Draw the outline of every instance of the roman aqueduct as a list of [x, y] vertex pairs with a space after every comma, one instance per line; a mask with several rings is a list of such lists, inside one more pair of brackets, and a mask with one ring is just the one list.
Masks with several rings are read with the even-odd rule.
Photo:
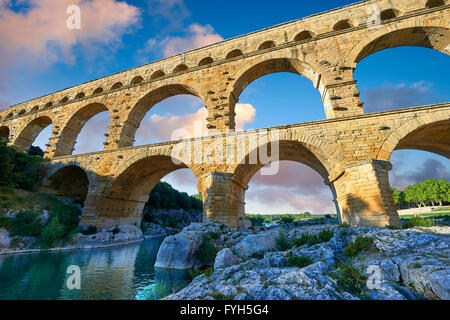
[[[47, 171], [41, 189], [59, 196], [86, 196], [80, 224], [101, 227], [127, 223], [140, 224], [143, 208], [154, 185], [166, 175], [180, 168], [191, 168], [198, 181], [198, 190], [203, 196], [205, 220], [222, 222], [231, 226], [242, 226], [245, 222], [245, 193], [249, 180], [264, 165], [259, 160], [251, 164], [247, 161], [210, 163], [203, 158], [198, 161], [173, 161], [173, 150], [180, 141], [176, 141], [133, 147], [134, 135], [144, 115], [158, 102], [177, 94], [190, 94], [201, 98], [207, 111], [207, 130], [240, 139], [248, 138], [244, 148], [232, 148], [236, 159], [248, 159], [254, 151], [255, 131], [235, 132], [235, 106], [242, 91], [253, 81], [269, 73], [291, 72], [308, 78], [321, 94], [326, 116], [325, 120], [268, 128], [267, 132], [278, 132], [276, 140], [256, 144], [256, 148], [278, 146], [280, 160], [298, 161], [316, 170], [332, 190], [341, 222], [357, 225], [383, 226], [400, 224], [389, 186], [388, 173], [392, 166], [389, 161], [392, 151], [399, 149], [414, 149], [428, 151], [450, 158], [450, 103], [446, 103], [378, 113], [365, 114], [353, 73], [359, 61], [380, 50], [401, 46], [422, 46], [450, 54], [450, 3], [442, 0], [369, 0], [283, 24], [184, 53], [63, 90], [13, 106], [0, 112], [0, 134], [8, 139], [11, 144], [27, 150], [41, 130], [53, 123], [53, 131], [45, 153]], [[102, 111], [109, 111], [110, 121], [103, 151], [72, 156], [77, 137], [84, 124], [92, 117]], [[369, 5], [380, 7], [380, 26], [369, 25]], [[223, 143], [219, 135], [206, 135], [201, 142], [201, 148], [208, 151], [211, 144]]]

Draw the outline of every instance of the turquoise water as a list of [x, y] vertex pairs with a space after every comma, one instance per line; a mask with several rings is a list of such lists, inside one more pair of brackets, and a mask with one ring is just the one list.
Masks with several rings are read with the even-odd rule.
[[[157, 239], [149, 239], [139, 243], [119, 247], [104, 249], [83, 250], [67, 252], [30, 254], [0, 256], [0, 299], [38, 299], [42, 300], [67, 299], [85, 300], [96, 299], [134, 299], [143, 287], [147, 287], [156, 282], [174, 283], [189, 279], [189, 272], [154, 269], [153, 267], [158, 249], [163, 239]], [[72, 265], [79, 266], [81, 273], [81, 289], [68, 289], [67, 280], [70, 275], [66, 273], [67, 268]]]

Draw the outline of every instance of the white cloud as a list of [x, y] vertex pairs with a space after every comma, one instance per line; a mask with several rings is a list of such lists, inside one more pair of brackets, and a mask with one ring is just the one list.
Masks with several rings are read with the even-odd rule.
[[[59, 61], [66, 62], [73, 62], [74, 58], [72, 50], [76, 44], [93, 45], [107, 45], [119, 41], [122, 35], [127, 32], [129, 27], [138, 21], [139, 13], [137, 8], [126, 3], [113, 0], [93, 0], [89, 1], [73, 0], [23, 0], [22, 3], [30, 5], [29, 9], [24, 12], [16, 12], [9, 8], [10, 0], [0, 4], [0, 52], [2, 53], [0, 63], [4, 65], [15, 60], [26, 57], [30, 58], [41, 65]], [[67, 29], [66, 22], [69, 16], [66, 12], [68, 5], [78, 5], [81, 10], [81, 29], [75, 30]]]
[[160, 40], [152, 38], [147, 41], [144, 49], [138, 52], [138, 56], [139, 60], [144, 61], [147, 53], [155, 52], [163, 57], [167, 57], [198, 48], [222, 41], [223, 37], [216, 33], [213, 27], [209, 25], [202, 25], [195, 23], [190, 25], [189, 25], [185, 31], [183, 36], [167, 36]]
[[[206, 108], [202, 107], [193, 113], [182, 116], [170, 115], [150, 114], [143, 119], [136, 135], [136, 144], [140, 145], [144, 144], [148, 144], [152, 142], [159, 141], [177, 140], [179, 138], [188, 138], [186, 137], [174, 137], [173, 135], [175, 131], [189, 133], [189, 137], [196, 137], [208, 134], [207, 133], [206, 124], [207, 112]], [[236, 130], [244, 130], [246, 125], [254, 121], [255, 113], [255, 108], [250, 104], [236, 104]]]

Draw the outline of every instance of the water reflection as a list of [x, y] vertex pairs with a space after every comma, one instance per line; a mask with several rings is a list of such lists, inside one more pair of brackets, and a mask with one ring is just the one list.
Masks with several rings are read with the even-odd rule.
[[[158, 249], [163, 239], [150, 239], [137, 244], [113, 248], [54, 253], [45, 253], [25, 255], [0, 256], [0, 299], [134, 299], [139, 288], [147, 286], [160, 279], [168, 282], [182, 280], [186, 280], [190, 274], [183, 272], [160, 270], [155, 271], [153, 267]], [[78, 265], [81, 270], [81, 290], [68, 290], [66, 284], [67, 276], [66, 271], [69, 265]]]

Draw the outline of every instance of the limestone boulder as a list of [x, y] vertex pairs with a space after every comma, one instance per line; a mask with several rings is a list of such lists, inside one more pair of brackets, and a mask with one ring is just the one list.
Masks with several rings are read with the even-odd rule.
[[147, 238], [157, 237], [166, 235], [166, 231], [162, 226], [158, 224], [151, 223], [147, 225], [147, 229], [145, 232], [144, 237]]
[[75, 247], [84, 248], [88, 248], [97, 246], [101, 246], [118, 244], [122, 244], [130, 242], [138, 241], [144, 239], [143, 234], [139, 227], [131, 225], [120, 225], [113, 228], [104, 229], [97, 233], [89, 235], [84, 235], [80, 233], [75, 234], [72, 238], [72, 243]]
[[166, 237], [160, 247], [156, 258], [155, 267], [162, 268], [184, 270], [192, 268], [196, 265], [198, 252], [202, 238], [202, 234], [181, 233], [176, 235]]
[[227, 248], [225, 248], [217, 253], [214, 264], [214, 269], [216, 270], [222, 268], [231, 266], [237, 264], [239, 260], [233, 253], [231, 249]]
[[275, 240], [279, 232], [279, 228], [265, 231], [255, 234], [251, 234], [244, 237], [234, 246], [234, 250], [239, 258], [246, 258], [250, 257], [254, 253], [267, 251], [275, 249], [276, 245], [276, 241]]
[[0, 249], [4, 249], [9, 248], [11, 243], [11, 239], [8, 231], [4, 228], [0, 228]]

